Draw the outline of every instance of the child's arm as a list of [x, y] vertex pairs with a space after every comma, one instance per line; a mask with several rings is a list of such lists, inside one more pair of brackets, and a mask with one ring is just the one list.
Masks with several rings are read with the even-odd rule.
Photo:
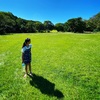
[[23, 48], [21, 49], [22, 55], [22, 64], [24, 61], [24, 54], [25, 48]]
[[22, 53], [22, 64], [24, 62], [23, 57], [24, 57], [24, 53]]

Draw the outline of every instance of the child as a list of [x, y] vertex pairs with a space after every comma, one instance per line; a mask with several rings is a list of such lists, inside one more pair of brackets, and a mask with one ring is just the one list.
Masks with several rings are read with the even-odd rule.
[[25, 73], [24, 77], [26, 77], [28, 73], [28, 65], [29, 67], [30, 74], [32, 77], [31, 66], [31, 51], [32, 45], [31, 43], [30, 45], [31, 41], [28, 37], [27, 40], [26, 38], [23, 44], [21, 52], [22, 50], [22, 63], [26, 64], [25, 65]]

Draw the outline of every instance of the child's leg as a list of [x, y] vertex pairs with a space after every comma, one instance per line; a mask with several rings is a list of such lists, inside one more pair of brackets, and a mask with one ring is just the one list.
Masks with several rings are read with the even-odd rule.
[[25, 73], [24, 78], [26, 78], [28, 73], [28, 65], [26, 63], [25, 69]]
[[26, 64], [25, 69], [25, 73], [28, 74], [28, 64]]
[[29, 63], [29, 70], [31, 74], [31, 63]]

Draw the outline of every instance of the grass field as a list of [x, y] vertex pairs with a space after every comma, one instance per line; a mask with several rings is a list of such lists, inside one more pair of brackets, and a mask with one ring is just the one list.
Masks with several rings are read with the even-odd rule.
[[[0, 36], [0, 100], [100, 100], [100, 34], [89, 34], [57, 33], [39, 33], [37, 34], [20, 34], [10, 35]], [[34, 73], [33, 77], [31, 77], [23, 78], [23, 75], [21, 63], [21, 48], [25, 38], [28, 38], [26, 37], [31, 38], [31, 42], [33, 46], [32, 51], [32, 72]]]

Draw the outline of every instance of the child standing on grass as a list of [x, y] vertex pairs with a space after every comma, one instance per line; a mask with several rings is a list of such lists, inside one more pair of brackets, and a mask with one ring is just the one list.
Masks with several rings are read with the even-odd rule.
[[21, 52], [22, 50], [22, 63], [26, 64], [25, 65], [25, 73], [24, 77], [26, 77], [28, 73], [28, 66], [29, 68], [30, 74], [32, 77], [31, 66], [31, 51], [32, 45], [31, 43], [30, 45], [31, 41], [28, 37], [27, 40], [26, 38], [23, 44]]

